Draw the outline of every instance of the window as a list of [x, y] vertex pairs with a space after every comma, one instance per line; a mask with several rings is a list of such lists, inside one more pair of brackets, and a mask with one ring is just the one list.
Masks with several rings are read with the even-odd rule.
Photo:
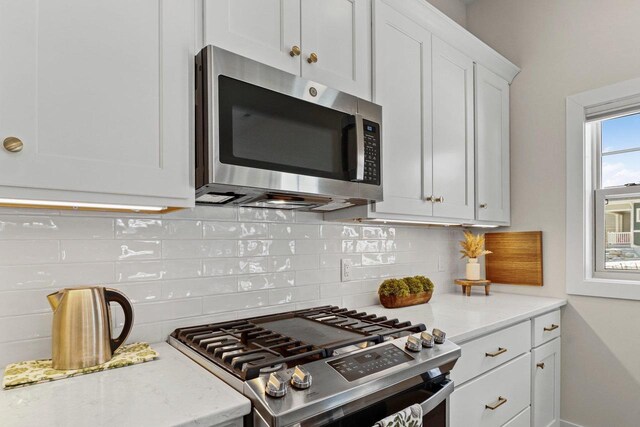
[[614, 277], [634, 279], [627, 273], [640, 273], [640, 198], [640, 112], [626, 113], [618, 117], [612, 112], [613, 116], [602, 118], [588, 122], [586, 135], [592, 136], [587, 142], [593, 145], [592, 149], [596, 154], [593, 158], [594, 189], [595, 229], [595, 269], [594, 273], [596, 277], [605, 277], [607, 272], [626, 273], [629, 277], [617, 275]]
[[640, 78], [571, 96], [567, 98], [567, 136], [566, 269], [567, 293], [574, 294], [640, 300]]

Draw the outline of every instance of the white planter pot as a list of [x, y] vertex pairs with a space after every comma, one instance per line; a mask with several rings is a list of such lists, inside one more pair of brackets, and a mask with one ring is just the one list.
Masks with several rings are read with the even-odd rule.
[[466, 267], [466, 279], [469, 280], [480, 280], [480, 265], [477, 258], [469, 258]]

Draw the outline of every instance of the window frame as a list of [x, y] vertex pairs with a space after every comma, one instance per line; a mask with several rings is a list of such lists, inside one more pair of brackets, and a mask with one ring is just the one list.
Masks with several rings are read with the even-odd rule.
[[[622, 272], [598, 271], [599, 255], [604, 267], [604, 233], [599, 233], [596, 218], [601, 214], [602, 222], [600, 229], [604, 228], [604, 196], [610, 196], [639, 194], [640, 189], [632, 187], [614, 187], [600, 191], [600, 166], [595, 162], [601, 162], [600, 149], [599, 144], [593, 142], [601, 136], [593, 134], [593, 126], [588, 124], [587, 110], [616, 104], [616, 110], [622, 111], [625, 106], [624, 100], [640, 97], [640, 78], [585, 92], [567, 97], [566, 102], [566, 225], [566, 292], [570, 294], [636, 300], [640, 300], [640, 273]], [[601, 254], [597, 253], [598, 246], [603, 249]], [[603, 203], [596, 204], [599, 199]]]

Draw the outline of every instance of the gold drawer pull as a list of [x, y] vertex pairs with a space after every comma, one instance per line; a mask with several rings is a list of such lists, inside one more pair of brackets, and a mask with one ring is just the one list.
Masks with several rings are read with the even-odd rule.
[[499, 347], [497, 351], [493, 352], [489, 352], [485, 353], [485, 357], [495, 357], [508, 351], [506, 350], [508, 349]]
[[552, 325], [548, 327], [544, 327], [544, 331], [547, 332], [549, 332], [559, 328], [559, 325], [553, 324]]
[[495, 410], [496, 409], [501, 406], [508, 401], [507, 400], [507, 399], [501, 396], [499, 396], [497, 401], [494, 403], [485, 405], [485, 409]]
[[536, 366], [541, 369], [544, 369], [545, 367], [545, 366], [544, 362], [539, 362], [541, 363], [537, 363]]

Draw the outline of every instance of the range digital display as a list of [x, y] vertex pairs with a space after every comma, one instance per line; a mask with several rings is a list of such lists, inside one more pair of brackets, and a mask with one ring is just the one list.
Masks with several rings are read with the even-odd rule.
[[329, 365], [348, 381], [350, 382], [381, 371], [405, 362], [413, 360], [413, 357], [391, 344], [367, 351], [328, 362]]

